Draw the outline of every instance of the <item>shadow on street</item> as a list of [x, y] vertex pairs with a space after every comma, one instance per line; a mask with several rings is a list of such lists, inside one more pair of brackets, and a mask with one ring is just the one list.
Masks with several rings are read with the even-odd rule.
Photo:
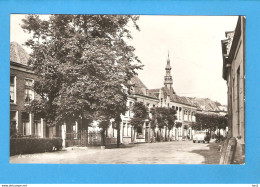
[[219, 144], [220, 143], [210, 143], [206, 146], [209, 147], [209, 150], [192, 150], [191, 153], [195, 153], [201, 155], [205, 158], [205, 162], [204, 160], [203, 164], [219, 164], [220, 159]]

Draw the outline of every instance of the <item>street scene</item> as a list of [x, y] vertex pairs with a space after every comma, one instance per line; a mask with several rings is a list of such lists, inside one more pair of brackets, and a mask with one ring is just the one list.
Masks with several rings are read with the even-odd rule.
[[245, 16], [179, 16], [113, 15], [36, 15], [12, 14], [10, 26], [10, 163], [87, 164], [245, 164]]

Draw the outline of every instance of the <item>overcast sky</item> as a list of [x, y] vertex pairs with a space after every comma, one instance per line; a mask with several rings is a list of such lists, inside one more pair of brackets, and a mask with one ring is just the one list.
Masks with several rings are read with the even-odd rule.
[[[139, 71], [139, 77], [149, 89], [158, 88], [163, 87], [163, 82], [168, 52], [169, 51], [172, 69], [173, 83], [173, 88], [178, 95], [197, 97], [206, 97], [218, 101], [223, 104], [227, 104], [227, 88], [226, 83], [222, 78], [222, 63], [221, 40], [225, 38], [225, 31], [234, 31], [238, 17], [236, 16], [140, 16], [138, 23], [141, 31], [132, 31], [133, 40], [130, 42], [136, 49], [136, 54], [144, 65], [144, 69]], [[24, 43], [29, 36], [23, 32], [20, 26], [23, 15], [11, 15], [11, 41], [15, 41], [20, 44]]]

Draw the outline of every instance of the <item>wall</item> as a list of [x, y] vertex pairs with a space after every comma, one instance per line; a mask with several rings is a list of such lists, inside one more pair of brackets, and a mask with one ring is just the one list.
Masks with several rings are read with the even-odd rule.
[[[16, 77], [15, 88], [16, 102], [14, 103], [10, 103], [10, 111], [18, 111], [17, 120], [17, 130], [19, 134], [23, 134], [22, 114], [22, 112], [25, 112], [25, 80], [26, 78], [35, 80], [36, 79], [36, 75], [27, 67], [26, 66], [11, 62], [10, 69], [10, 76], [14, 76]], [[31, 130], [31, 135], [34, 135], [35, 131], [34, 120], [34, 115], [32, 114], [29, 115]], [[41, 131], [42, 137], [45, 137], [45, 122], [41, 120]], [[38, 95], [34, 93], [34, 99], [39, 99]]]
[[[235, 159], [242, 159], [245, 154], [245, 29], [245, 21], [241, 16], [238, 22], [238, 26], [241, 22], [241, 27], [236, 27], [236, 32], [233, 37], [240, 36], [236, 38], [238, 40], [237, 45], [232, 46], [230, 50], [234, 50], [234, 57], [231, 59], [229, 59], [231, 64], [231, 69], [228, 70], [227, 84], [228, 86], [228, 113], [230, 118], [229, 121], [229, 126], [231, 126], [231, 135], [229, 136], [235, 137], [237, 141], [237, 145], [235, 155]], [[234, 37], [233, 42], [236, 41]], [[241, 33], [239, 36], [239, 32]]]

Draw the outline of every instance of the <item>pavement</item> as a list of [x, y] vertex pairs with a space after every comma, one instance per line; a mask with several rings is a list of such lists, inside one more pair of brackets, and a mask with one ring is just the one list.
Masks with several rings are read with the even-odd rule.
[[171, 142], [167, 142], [149, 143], [122, 145], [121, 148], [116, 148], [100, 149], [100, 147], [76, 148], [67, 148], [63, 150], [54, 152], [42, 153], [20, 155], [10, 156], [10, 163], [39, 163], [62, 164], [218, 164], [220, 156], [220, 154], [217, 149], [218, 149], [218, 144], [214, 143], [205, 144], [201, 143], [194, 143], [191, 141], [175, 141]]

